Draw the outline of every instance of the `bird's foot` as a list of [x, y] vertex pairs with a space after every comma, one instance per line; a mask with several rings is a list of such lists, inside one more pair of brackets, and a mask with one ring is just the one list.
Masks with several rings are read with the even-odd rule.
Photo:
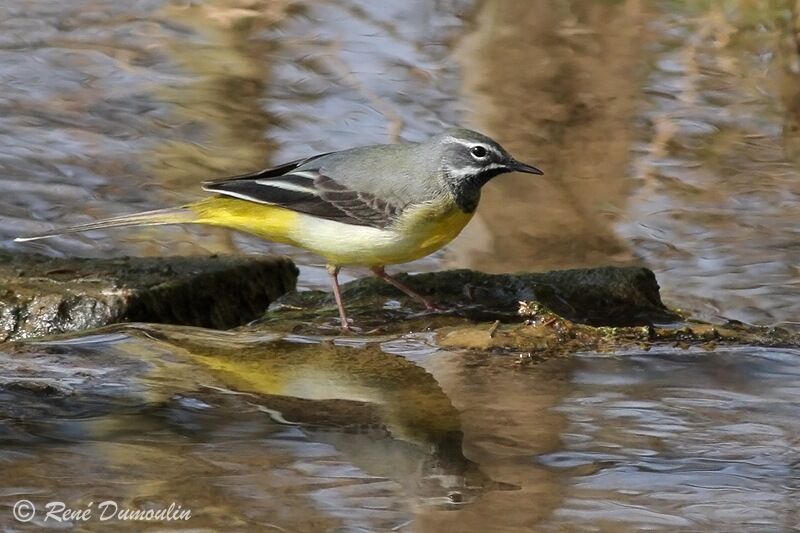
[[362, 333], [363, 329], [359, 327], [355, 326], [353, 320], [347, 318], [347, 322], [340, 322], [339, 329], [342, 334], [349, 335], [353, 335]]
[[430, 299], [425, 297], [421, 297], [420, 300], [423, 304], [426, 311], [431, 312], [442, 312], [447, 310], [447, 308], [437, 303]]

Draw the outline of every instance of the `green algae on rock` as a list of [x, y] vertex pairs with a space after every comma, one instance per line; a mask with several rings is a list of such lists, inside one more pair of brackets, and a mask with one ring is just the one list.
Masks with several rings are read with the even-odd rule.
[[89, 259], [83, 258], [61, 259], [32, 254], [16, 254], [0, 253], [0, 341], [29, 338], [82, 330], [117, 322], [136, 321], [191, 325], [223, 329], [240, 325], [260, 315], [269, 304], [283, 294], [295, 288], [298, 271], [290, 259], [275, 256], [261, 257], [194, 257]]

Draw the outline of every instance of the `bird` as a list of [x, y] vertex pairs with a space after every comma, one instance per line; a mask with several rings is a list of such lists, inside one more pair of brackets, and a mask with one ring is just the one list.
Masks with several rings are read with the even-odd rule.
[[466, 128], [448, 128], [422, 142], [406, 142], [365, 146], [318, 154], [246, 174], [202, 182], [202, 188], [214, 195], [190, 204], [120, 216], [16, 238], [17, 243], [104, 228], [174, 224], [201, 224], [228, 228], [251, 234], [269, 241], [290, 244], [324, 257], [342, 329], [352, 331], [343, 302], [338, 276], [342, 266], [368, 267], [377, 276], [419, 302], [429, 311], [437, 308], [431, 300], [387, 273], [385, 266], [409, 262], [431, 254], [453, 240], [472, 218], [478, 206], [482, 187], [492, 179], [504, 173], [519, 172], [537, 175], [544, 174], [537, 167], [520, 162], [498, 143], [484, 134]]

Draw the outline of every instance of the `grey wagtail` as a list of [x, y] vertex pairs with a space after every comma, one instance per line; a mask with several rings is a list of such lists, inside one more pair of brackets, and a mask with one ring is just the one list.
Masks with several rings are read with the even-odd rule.
[[431, 301], [387, 274], [383, 268], [387, 265], [408, 262], [425, 256], [444, 246], [459, 234], [476, 211], [482, 186], [494, 177], [511, 171], [542, 175], [538, 168], [517, 161], [498, 143], [481, 134], [467, 129], [448, 129], [424, 142], [368, 146], [316, 155], [245, 175], [204, 182], [203, 189], [218, 195], [188, 205], [116, 217], [21, 238], [15, 241], [29, 241], [64, 234], [111, 227], [192, 223], [226, 227], [253, 234], [267, 240], [289, 244], [308, 250], [325, 258], [343, 329], [349, 330], [338, 281], [339, 268], [344, 265], [368, 266], [379, 277], [420, 302], [429, 310], [436, 308]]

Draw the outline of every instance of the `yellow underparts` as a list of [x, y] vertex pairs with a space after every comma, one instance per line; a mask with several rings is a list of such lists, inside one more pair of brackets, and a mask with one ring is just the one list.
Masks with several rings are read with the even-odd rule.
[[472, 217], [472, 213], [464, 213], [453, 203], [442, 200], [408, 208], [394, 225], [384, 229], [347, 224], [319, 218], [280, 207], [250, 202], [234, 198], [214, 197], [188, 206], [197, 216], [194, 222], [230, 228], [253, 234], [266, 240], [289, 244], [306, 249], [323, 257], [331, 264], [346, 265], [378, 266], [408, 262], [425, 256], [439, 249], [457, 236]]

